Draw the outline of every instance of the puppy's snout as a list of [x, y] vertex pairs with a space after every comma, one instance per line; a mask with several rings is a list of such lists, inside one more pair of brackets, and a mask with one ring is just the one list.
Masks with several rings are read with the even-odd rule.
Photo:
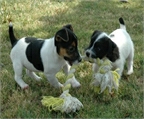
[[89, 57], [90, 56], [90, 52], [86, 51], [86, 56]]
[[85, 53], [88, 58], [96, 58], [96, 54], [93, 52], [89, 50], [88, 49]]

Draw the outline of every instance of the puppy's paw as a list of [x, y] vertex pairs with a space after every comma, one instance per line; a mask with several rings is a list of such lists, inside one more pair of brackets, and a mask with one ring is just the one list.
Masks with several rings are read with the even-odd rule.
[[54, 84], [50, 84], [56, 88], [62, 88], [63, 87], [63, 83], [62, 85], [59, 81], [58, 83], [53, 85]]
[[63, 83], [62, 85], [59, 81], [59, 88], [65, 87], [63, 85]]
[[73, 82], [71, 83], [73, 84], [71, 84], [73, 88], [80, 88], [81, 86], [81, 84], [77, 81]]
[[129, 71], [128, 70], [127, 75], [131, 75], [133, 72], [134, 71]]
[[40, 81], [42, 78], [38, 76], [36, 77], [35, 78], [36, 81]]
[[73, 88], [78, 88], [82, 85], [74, 78], [76, 77], [73, 77], [69, 79], [65, 82], [65, 86], [66, 85], [70, 83]]
[[29, 87], [29, 85], [28, 84], [24, 84], [21, 88], [24, 90], [28, 89]]

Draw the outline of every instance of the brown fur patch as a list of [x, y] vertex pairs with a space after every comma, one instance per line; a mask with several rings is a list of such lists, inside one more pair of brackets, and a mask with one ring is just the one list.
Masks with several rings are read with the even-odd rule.
[[69, 57], [69, 54], [68, 56], [67, 52], [65, 48], [60, 48], [60, 56], [65, 56]]
[[[59, 55], [65, 57], [63, 56], [71, 58], [73, 55], [74, 54], [69, 54], [67, 53], [67, 49], [61, 47], [60, 50]], [[72, 42], [71, 46], [76, 47], [76, 43], [74, 42]]]
[[75, 48], [76, 44], [75, 42], [74, 42], [72, 42], [72, 46], [74, 46]]

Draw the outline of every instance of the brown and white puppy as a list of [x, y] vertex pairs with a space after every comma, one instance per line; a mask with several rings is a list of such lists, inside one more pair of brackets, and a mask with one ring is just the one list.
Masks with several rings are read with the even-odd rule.
[[[86, 56], [93, 59], [98, 58], [102, 59], [107, 58], [112, 62], [113, 70], [117, 69], [117, 68], [119, 69], [118, 72], [121, 77], [124, 67], [125, 61], [127, 61], [127, 67], [128, 71], [127, 73], [129, 76], [132, 72], [133, 74], [133, 64], [134, 50], [134, 46], [130, 36], [126, 30], [126, 27], [123, 19], [121, 18], [119, 19], [120, 25], [120, 29], [118, 29], [114, 31], [109, 35], [108, 35], [104, 32], [98, 31], [94, 31], [91, 37], [91, 40], [89, 45], [85, 52]], [[96, 63], [95, 62], [93, 65], [93, 69], [96, 73], [98, 69], [98, 67]]]
[[[10, 40], [12, 45], [12, 49], [10, 55], [12, 61], [15, 74], [15, 80], [19, 85], [22, 89], [24, 89], [28, 88], [28, 84], [25, 83], [22, 79], [22, 70], [24, 66], [27, 70], [26, 71], [29, 76], [37, 80], [38, 80], [42, 79], [33, 72], [43, 71], [50, 84], [57, 88], [64, 86], [58, 81], [58, 80], [55, 76], [57, 72], [59, 72], [62, 68], [67, 75], [69, 71], [71, 66], [75, 63], [80, 63], [81, 59], [77, 46], [78, 46], [77, 36], [74, 34], [73, 29], [71, 25], [67, 25], [63, 27], [63, 28], [56, 32], [55, 36], [52, 38], [43, 40], [38, 38], [30, 37], [24, 37], [19, 40], [16, 39], [13, 32], [13, 26], [11, 22], [9, 25], [9, 32]], [[71, 81], [73, 87], [79, 87], [80, 83], [76, 80], [74, 75], [72, 83]]]

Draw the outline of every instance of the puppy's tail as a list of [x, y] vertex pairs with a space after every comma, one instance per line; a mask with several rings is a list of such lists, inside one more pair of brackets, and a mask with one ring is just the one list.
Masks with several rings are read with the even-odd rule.
[[12, 47], [16, 44], [17, 40], [15, 36], [14, 35], [12, 22], [10, 22], [9, 25], [9, 35]]
[[126, 31], [126, 27], [123, 19], [122, 16], [120, 19], [119, 17], [120, 29], [125, 29]]

